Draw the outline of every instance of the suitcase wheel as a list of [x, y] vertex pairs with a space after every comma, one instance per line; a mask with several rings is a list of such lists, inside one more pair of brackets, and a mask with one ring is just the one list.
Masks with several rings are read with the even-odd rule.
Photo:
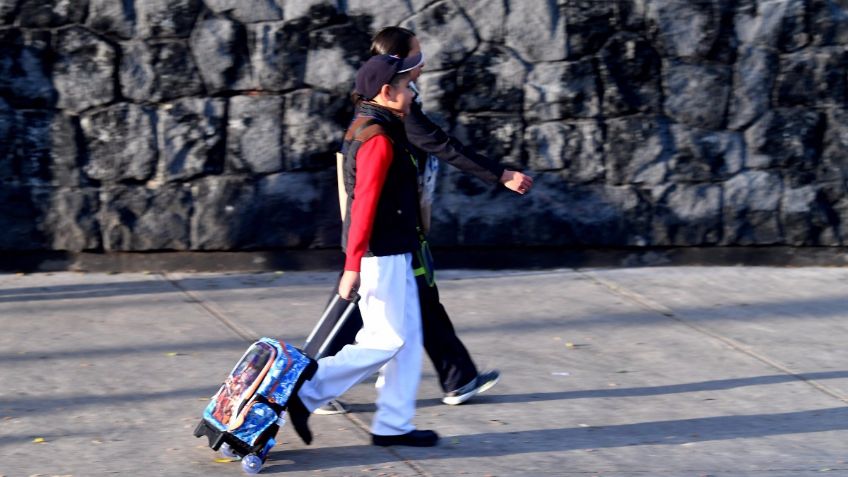
[[227, 443], [223, 443], [219, 449], [220, 454], [224, 457], [234, 459], [239, 457], [233, 450], [231, 446]]
[[247, 474], [256, 474], [260, 472], [267, 457], [271, 449], [275, 446], [276, 442], [274, 438], [270, 438], [258, 455], [253, 453], [244, 456], [241, 462], [242, 468]]
[[252, 474], [256, 474], [260, 472], [263, 465], [263, 462], [261, 458], [255, 454], [248, 454], [243, 458], [241, 462], [242, 468], [245, 473]]

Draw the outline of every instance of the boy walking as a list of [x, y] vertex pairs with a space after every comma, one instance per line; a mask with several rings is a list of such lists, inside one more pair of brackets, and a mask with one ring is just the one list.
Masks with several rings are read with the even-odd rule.
[[422, 336], [418, 292], [412, 266], [412, 254], [419, 245], [417, 232], [418, 222], [417, 165], [407, 149], [403, 119], [410, 109], [414, 93], [409, 89], [410, 74], [423, 60], [421, 54], [407, 58], [384, 55], [371, 57], [357, 73], [355, 91], [358, 114], [346, 134], [344, 144], [344, 182], [348, 197], [342, 243], [346, 253], [345, 269], [339, 285], [339, 295], [348, 300], [358, 287], [363, 325], [356, 338], [356, 344], [344, 346], [336, 355], [320, 359], [315, 377], [303, 384], [297, 396], [289, 404], [290, 419], [297, 432], [306, 443], [312, 442], [307, 422], [310, 413], [379, 370], [377, 409], [371, 428], [373, 444], [384, 446], [394, 445], [433, 446], [438, 442], [438, 435], [432, 431], [415, 429], [412, 423], [422, 360]]

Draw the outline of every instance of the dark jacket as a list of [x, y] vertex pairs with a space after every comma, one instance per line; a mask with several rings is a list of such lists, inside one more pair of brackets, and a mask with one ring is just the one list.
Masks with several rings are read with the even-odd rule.
[[[416, 100], [412, 105], [410, 114], [406, 118], [405, 123], [407, 138], [413, 147], [435, 156], [439, 159], [465, 172], [473, 175], [491, 184], [499, 183], [501, 176], [506, 168], [460, 143], [457, 139], [447, 134], [437, 125], [430, 120], [423, 111], [420, 103]], [[424, 155], [416, 154], [422, 164]]]
[[[348, 197], [346, 207], [347, 211], [343, 228], [342, 247], [346, 250], [351, 217], [351, 206], [355, 197], [355, 188], [357, 153], [362, 144], [379, 133], [388, 136], [393, 145], [393, 159], [389, 167], [384, 185], [380, 193], [369, 243], [369, 253], [376, 256], [390, 255], [413, 252], [419, 245], [417, 232], [418, 220], [417, 170], [414, 159], [408, 150], [404, 124], [401, 119], [389, 110], [372, 103], [362, 103], [358, 109], [357, 115], [345, 135], [342, 151], [344, 158], [343, 178]], [[362, 161], [368, 158], [357, 158]]]

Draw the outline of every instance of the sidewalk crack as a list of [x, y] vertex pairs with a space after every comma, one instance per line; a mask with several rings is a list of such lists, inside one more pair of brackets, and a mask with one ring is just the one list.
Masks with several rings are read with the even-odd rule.
[[160, 273], [161, 278], [186, 296], [187, 296], [190, 302], [197, 305], [203, 309], [227, 328], [244, 340], [252, 343], [260, 338], [259, 334], [245, 325], [241, 324], [229, 318], [224, 311], [219, 308], [213, 303], [203, 299], [201, 296], [182, 286], [179, 280], [171, 277], [166, 273]]

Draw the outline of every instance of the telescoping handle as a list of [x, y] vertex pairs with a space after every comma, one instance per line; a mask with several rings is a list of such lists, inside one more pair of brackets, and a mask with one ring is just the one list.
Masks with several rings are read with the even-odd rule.
[[356, 307], [360, 297], [353, 289], [349, 300], [342, 299], [340, 295], [336, 294], [329, 305], [326, 308], [318, 323], [307, 338], [302, 348], [308, 352], [311, 343], [316, 337], [320, 330], [325, 329], [324, 323], [333, 315], [340, 301], [347, 303], [346, 307], [339, 318], [337, 319], [330, 332], [325, 336], [318, 350], [311, 357], [317, 360], [324, 356], [328, 348], [340, 330]]

